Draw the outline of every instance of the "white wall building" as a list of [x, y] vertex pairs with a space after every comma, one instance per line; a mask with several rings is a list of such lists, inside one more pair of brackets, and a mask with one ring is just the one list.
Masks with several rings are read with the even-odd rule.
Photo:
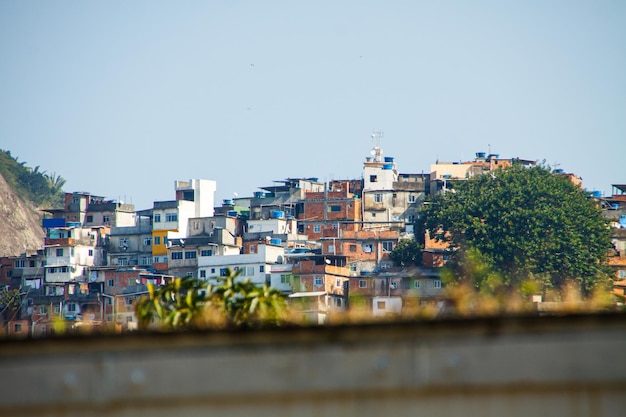
[[242, 270], [239, 276], [242, 279], [250, 279], [254, 284], [259, 285], [271, 282], [271, 273], [273, 265], [279, 264], [283, 262], [284, 251], [283, 247], [263, 243], [259, 243], [257, 253], [220, 256], [200, 256], [198, 259], [198, 278], [205, 279], [217, 283], [220, 276], [226, 276], [228, 268], [234, 271]]

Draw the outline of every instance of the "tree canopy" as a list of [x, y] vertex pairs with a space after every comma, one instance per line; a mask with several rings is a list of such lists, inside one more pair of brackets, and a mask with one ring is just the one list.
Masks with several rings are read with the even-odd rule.
[[24, 200], [30, 201], [39, 206], [47, 208], [62, 206], [63, 202], [64, 194], [62, 189], [65, 184], [66, 180], [55, 173], [49, 174], [44, 171], [40, 171], [38, 166], [31, 168], [27, 166], [25, 162], [18, 162], [18, 158], [12, 156], [10, 151], [0, 150], [0, 173], [15, 192]]
[[413, 238], [405, 239], [399, 241], [397, 246], [391, 251], [390, 257], [396, 266], [420, 266], [422, 263], [422, 246]]
[[[589, 199], [585, 191], [576, 186], [565, 177], [555, 173], [545, 166], [524, 167], [514, 166], [453, 183], [453, 190], [436, 196], [424, 208], [422, 213], [427, 231], [438, 240], [448, 241], [453, 255], [452, 268], [456, 270], [456, 277], [460, 279], [465, 262], [471, 257], [473, 262], [478, 258], [485, 264], [485, 268], [501, 273], [505, 285], [517, 285], [528, 279], [540, 281], [545, 287], [561, 288], [568, 283], [577, 283], [585, 294], [597, 284], [608, 277], [605, 262], [610, 245], [609, 230], [594, 201]], [[478, 280], [476, 287], [484, 284]]]

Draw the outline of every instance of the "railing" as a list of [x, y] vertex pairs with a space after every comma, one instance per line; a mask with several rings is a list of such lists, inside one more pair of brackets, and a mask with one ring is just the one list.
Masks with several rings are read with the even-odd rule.
[[620, 416], [626, 408], [626, 361], [621, 358], [626, 350], [626, 316], [622, 314], [585, 315], [386, 322], [372, 324], [285, 328], [251, 331], [215, 331], [174, 334], [101, 335], [30, 340], [6, 340], [0, 343], [1, 370], [11, 378], [0, 391], [0, 416], [46, 415], [135, 416], [172, 415], [200, 416], [213, 415], [297, 416], [310, 415], [366, 417], [384, 415], [444, 416]]

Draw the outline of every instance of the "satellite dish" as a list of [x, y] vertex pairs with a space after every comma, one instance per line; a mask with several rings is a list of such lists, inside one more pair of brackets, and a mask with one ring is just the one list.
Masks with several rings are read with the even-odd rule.
[[371, 155], [375, 155], [376, 152], [373, 148], [370, 152]]
[[236, 192], [233, 192], [233, 194], [236, 198], [237, 197], [240, 195]]
[[326, 259], [324, 260], [326, 264], [330, 265], [331, 263], [332, 262], [328, 259]]

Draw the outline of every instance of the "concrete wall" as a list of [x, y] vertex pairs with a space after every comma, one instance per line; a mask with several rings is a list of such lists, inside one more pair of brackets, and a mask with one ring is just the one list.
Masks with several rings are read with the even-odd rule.
[[0, 415], [5, 416], [261, 416], [478, 416], [482, 417], [573, 416], [621, 416], [626, 408], [626, 317], [622, 314], [428, 321], [299, 328], [284, 328], [262, 331], [207, 332], [178, 334], [140, 334], [3, 341], [0, 345], [0, 369], [3, 377], [0, 392]]

